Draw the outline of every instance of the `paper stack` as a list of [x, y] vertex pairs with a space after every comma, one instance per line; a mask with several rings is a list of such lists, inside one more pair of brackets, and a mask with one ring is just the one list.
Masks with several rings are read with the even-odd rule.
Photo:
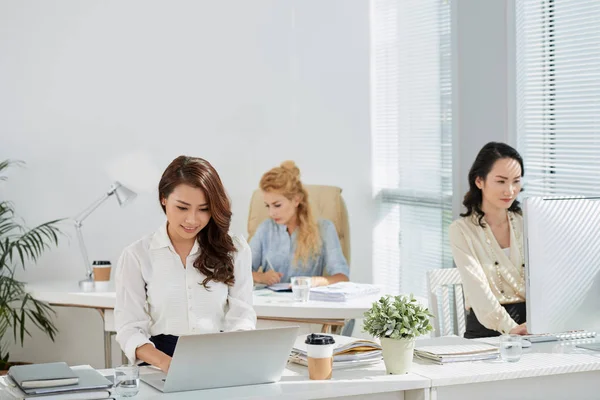
[[[380, 362], [382, 358], [381, 345], [373, 341], [345, 336], [331, 335], [335, 341], [335, 346], [333, 356], [333, 369], [340, 369], [366, 365]], [[300, 335], [296, 340], [289, 359], [292, 362], [302, 365], [307, 366], [307, 345], [304, 343], [306, 339], [306, 335]]]
[[380, 287], [374, 285], [349, 282], [339, 282], [334, 284], [326, 286], [311, 288], [310, 291], [310, 300], [317, 301], [322, 301], [343, 302], [348, 300], [365, 296], [377, 294], [380, 290]]
[[414, 354], [416, 358], [440, 364], [467, 361], [476, 361], [481, 360], [494, 359], [499, 356], [499, 352], [498, 347], [489, 344], [458, 337], [442, 337], [433, 339], [419, 340], [415, 341], [415, 347]]
[[11, 367], [7, 376], [0, 377], [0, 400], [11, 399], [66, 400], [75, 399], [105, 399], [110, 398], [110, 389], [113, 384], [89, 365], [69, 367], [64, 363], [50, 363], [48, 364], [34, 364], [15, 367]]

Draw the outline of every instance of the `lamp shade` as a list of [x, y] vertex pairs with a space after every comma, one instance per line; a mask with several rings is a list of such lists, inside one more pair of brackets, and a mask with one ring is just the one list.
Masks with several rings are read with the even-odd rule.
[[117, 181], [112, 186], [112, 190], [120, 206], [123, 206], [135, 198], [137, 194]]

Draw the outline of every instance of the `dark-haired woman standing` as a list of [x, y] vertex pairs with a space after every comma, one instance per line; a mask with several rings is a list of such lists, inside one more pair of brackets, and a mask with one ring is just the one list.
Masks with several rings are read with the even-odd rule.
[[159, 199], [167, 220], [157, 231], [139, 240], [125, 249], [117, 265], [115, 319], [118, 343], [131, 363], [140, 360], [168, 372], [178, 336], [213, 332], [255, 329], [256, 315], [252, 306], [252, 260], [250, 248], [243, 238], [229, 235], [231, 216], [230, 202], [218, 174], [211, 164], [200, 158], [180, 156], [173, 161], [164, 172], [158, 186]]
[[523, 224], [522, 211], [516, 198], [521, 190], [521, 180], [524, 175], [523, 160], [515, 149], [503, 143], [492, 142], [485, 145], [480, 151], [469, 172], [469, 190], [464, 198], [463, 204], [466, 208], [466, 212], [450, 226], [450, 239], [454, 260], [461, 276], [467, 310], [465, 338], [497, 336], [501, 334], [526, 334], [526, 319], [524, 269]]

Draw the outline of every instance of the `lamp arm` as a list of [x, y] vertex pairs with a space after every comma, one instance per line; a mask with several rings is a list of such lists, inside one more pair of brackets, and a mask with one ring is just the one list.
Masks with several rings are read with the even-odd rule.
[[81, 253], [86, 270], [86, 277], [89, 281], [93, 279], [93, 271], [89, 261], [87, 250], [85, 245], [81, 228], [82, 226], [82, 222], [94, 211], [107, 199], [114, 193], [114, 189], [105, 194], [86, 209], [79, 214], [74, 218], [74, 222], [77, 234], [77, 236]]
[[81, 224], [76, 224], [76, 228], [77, 236], [81, 253], [84, 263], [86, 270], [86, 280], [93, 280], [93, 271], [91, 266], [89, 260], [81, 229]]
[[112, 191], [105, 194], [86, 209], [84, 210], [74, 218], [75, 225], [80, 227], [83, 221], [95, 210], [107, 199], [115, 192], [113, 191]]

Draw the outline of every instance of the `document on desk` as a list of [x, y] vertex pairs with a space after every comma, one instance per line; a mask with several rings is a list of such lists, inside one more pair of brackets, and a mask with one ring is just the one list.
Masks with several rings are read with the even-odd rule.
[[326, 286], [311, 288], [310, 293], [310, 300], [320, 301], [343, 302], [349, 300], [379, 293], [380, 289], [378, 286], [367, 284], [348, 282], [339, 282], [334, 284]]
[[[333, 353], [333, 369], [340, 369], [376, 363], [382, 361], [382, 350], [380, 344], [370, 340], [350, 337], [331, 334], [335, 341], [335, 345]], [[305, 343], [306, 335], [300, 335], [296, 340], [289, 361], [302, 365], [307, 366], [307, 346]]]
[[464, 361], [474, 361], [490, 359], [496, 359], [499, 355], [499, 351], [498, 347], [485, 343], [459, 337], [441, 337], [432, 339], [416, 340], [415, 345], [414, 354], [416, 358], [441, 364]]

